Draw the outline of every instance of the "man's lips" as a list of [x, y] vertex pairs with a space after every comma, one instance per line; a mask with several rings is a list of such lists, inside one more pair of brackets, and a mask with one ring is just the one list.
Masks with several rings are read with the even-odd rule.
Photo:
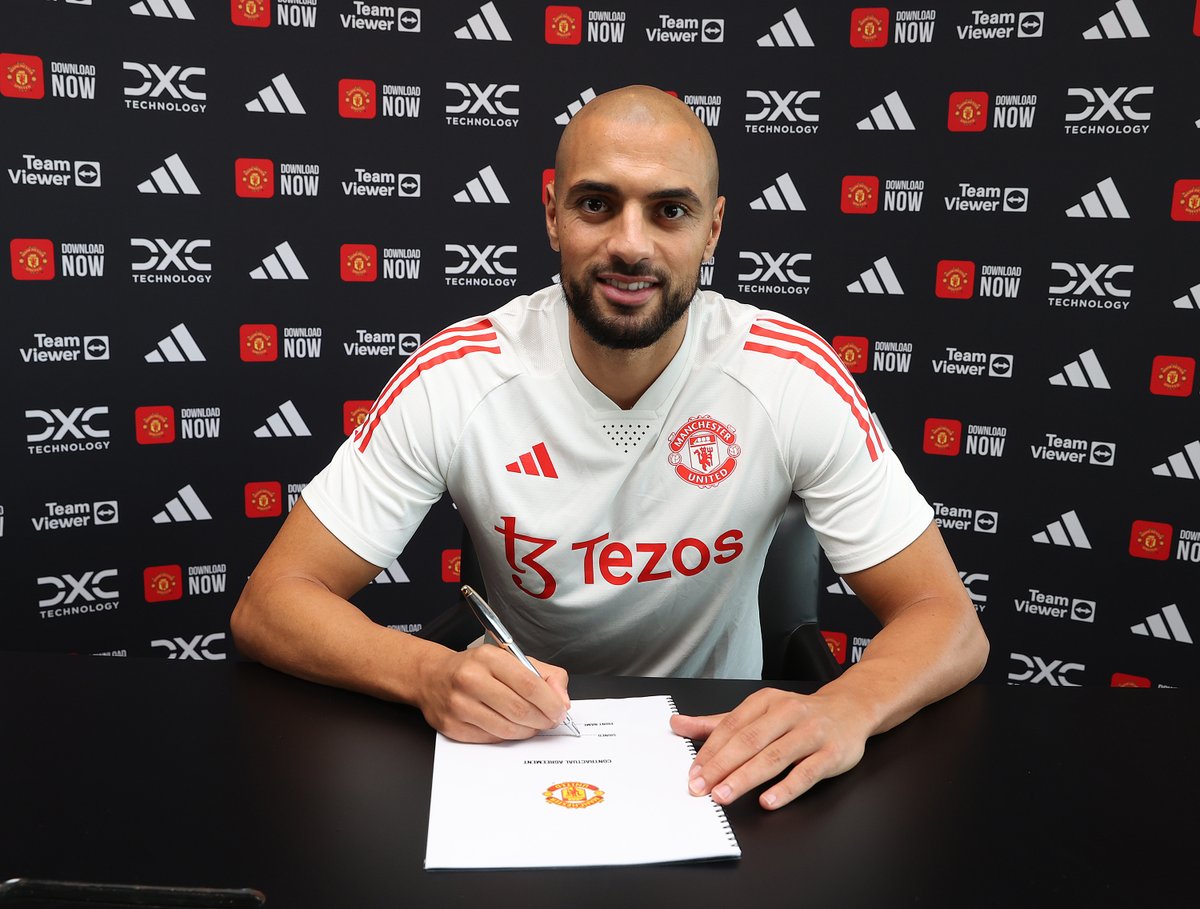
[[599, 275], [596, 282], [603, 296], [610, 302], [625, 306], [636, 306], [646, 303], [658, 288], [658, 282], [651, 278], [639, 276], [609, 275]]

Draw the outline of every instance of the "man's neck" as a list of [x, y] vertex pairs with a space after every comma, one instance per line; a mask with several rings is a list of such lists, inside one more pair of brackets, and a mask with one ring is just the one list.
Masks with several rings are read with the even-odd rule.
[[681, 346], [686, 333], [689, 314], [685, 313], [659, 340], [649, 347], [631, 350], [614, 349], [598, 344], [587, 335], [572, 314], [568, 313], [571, 352], [578, 367], [588, 381], [622, 409], [631, 409], [666, 368]]

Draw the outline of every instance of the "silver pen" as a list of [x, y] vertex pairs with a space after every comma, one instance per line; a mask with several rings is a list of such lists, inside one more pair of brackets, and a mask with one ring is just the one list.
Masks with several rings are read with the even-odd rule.
[[[511, 634], [489, 606], [470, 585], [464, 585], [460, 590], [476, 617], [484, 628], [495, 640], [498, 646], [514, 655], [528, 670], [541, 677], [540, 673], [515, 642]], [[582, 734], [568, 713], [561, 724], [571, 731], [577, 737]]]

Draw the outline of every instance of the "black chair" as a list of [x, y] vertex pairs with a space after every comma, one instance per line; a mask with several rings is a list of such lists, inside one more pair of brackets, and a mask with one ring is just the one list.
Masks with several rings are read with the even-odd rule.
[[[818, 625], [820, 547], [805, 518], [801, 499], [792, 496], [767, 554], [759, 588], [759, 604], [763, 646], [763, 679], [770, 679], [824, 683], [840, 675], [841, 669], [825, 642]], [[480, 635], [480, 627], [460, 596], [454, 607], [441, 613], [422, 627], [417, 636], [462, 650]], [[471, 538], [464, 527], [462, 537], [461, 578], [486, 598], [486, 588]]]
[[794, 495], [789, 501], [766, 556], [758, 593], [763, 645], [763, 679], [816, 682], [823, 683], [838, 677], [842, 671], [820, 632], [818, 618], [820, 591], [820, 546], [805, 517], [802, 501]]

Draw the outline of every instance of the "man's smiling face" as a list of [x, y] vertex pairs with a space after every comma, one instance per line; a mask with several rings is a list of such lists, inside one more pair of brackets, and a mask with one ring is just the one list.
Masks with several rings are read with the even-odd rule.
[[547, 227], [552, 247], [561, 253], [563, 290], [572, 313], [590, 339], [604, 347], [636, 350], [653, 345], [683, 316], [696, 292], [700, 263], [712, 253], [719, 235], [725, 200], [716, 197], [716, 161], [711, 145], [675, 99], [648, 89], [628, 107], [582, 111], [566, 132], [556, 162], [555, 182], [547, 200]]

